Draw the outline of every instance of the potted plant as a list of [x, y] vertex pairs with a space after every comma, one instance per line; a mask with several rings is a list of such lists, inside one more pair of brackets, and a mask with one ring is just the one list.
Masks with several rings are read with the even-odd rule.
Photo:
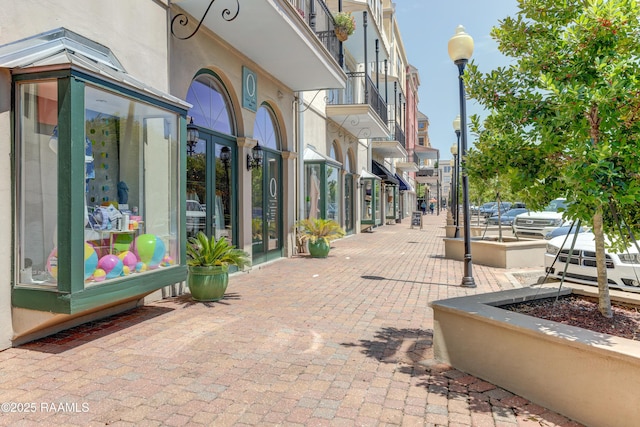
[[189, 238], [187, 246], [187, 264], [188, 268], [187, 285], [193, 298], [198, 301], [218, 301], [224, 296], [228, 283], [228, 266], [235, 266], [240, 269], [250, 265], [249, 254], [235, 247], [225, 238], [215, 239], [214, 235], [209, 238], [201, 231], [194, 237]]
[[298, 234], [303, 241], [308, 241], [309, 252], [312, 258], [327, 258], [330, 248], [330, 241], [343, 237], [346, 233], [335, 220], [316, 218], [309, 218], [297, 222]]
[[342, 42], [346, 41], [348, 37], [355, 31], [356, 26], [355, 19], [350, 12], [339, 12], [334, 15], [334, 31], [338, 39]]

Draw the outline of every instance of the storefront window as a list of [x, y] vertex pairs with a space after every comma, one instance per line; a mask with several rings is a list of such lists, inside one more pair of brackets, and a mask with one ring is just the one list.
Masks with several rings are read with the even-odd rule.
[[178, 210], [177, 183], [177, 117], [158, 108], [86, 85], [85, 92], [85, 125], [86, 139], [85, 168], [87, 216], [85, 226], [86, 256], [90, 246], [94, 248], [98, 259], [97, 265], [85, 262], [85, 278], [91, 284], [173, 265], [177, 254], [177, 214]]
[[382, 223], [381, 212], [380, 192], [381, 190], [380, 180], [375, 178], [361, 178], [362, 188], [361, 194], [362, 196], [362, 205], [361, 222], [364, 224], [380, 225]]
[[320, 208], [321, 184], [320, 180], [321, 172], [319, 164], [305, 164], [306, 175], [305, 179], [306, 187], [306, 202], [305, 209], [306, 207], [305, 217], [312, 219], [320, 218]]
[[19, 221], [19, 233], [20, 239], [18, 260], [20, 274], [18, 278], [19, 283], [52, 286], [56, 285], [57, 265], [56, 248], [57, 244], [58, 186], [57, 131], [56, 126], [58, 122], [57, 112], [58, 90], [57, 80], [52, 80], [33, 83], [21, 84], [19, 88], [20, 106], [19, 118], [21, 125], [19, 144], [21, 156], [20, 164]]
[[[58, 246], [76, 247], [72, 236], [84, 235], [84, 288], [159, 269], [174, 266], [179, 259], [178, 150], [178, 114], [86, 84], [82, 85], [84, 89], [84, 131], [58, 123], [57, 80], [39, 82], [19, 84], [20, 104], [20, 140], [19, 243], [20, 285], [59, 287], [59, 270], [64, 259], [58, 252]], [[71, 188], [83, 189], [82, 203], [77, 205], [84, 213], [80, 222], [70, 224], [75, 230], [59, 228], [61, 215], [75, 205], [59, 193], [58, 182], [68, 176], [77, 181]], [[74, 143], [84, 141], [83, 158], [76, 157]], [[58, 165], [65, 165], [66, 175], [58, 175]], [[83, 286], [65, 284], [64, 289], [82, 289]]]
[[327, 181], [327, 193], [326, 218], [338, 221], [339, 219], [339, 206], [340, 208], [339, 199], [340, 192], [339, 179], [339, 170], [338, 168], [327, 165], [326, 169]]

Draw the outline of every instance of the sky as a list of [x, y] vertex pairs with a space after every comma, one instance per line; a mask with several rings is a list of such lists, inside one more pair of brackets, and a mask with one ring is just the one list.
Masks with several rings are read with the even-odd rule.
[[[430, 118], [429, 135], [432, 147], [440, 149], [440, 159], [448, 159], [452, 157], [450, 150], [456, 139], [452, 123], [460, 111], [458, 77], [458, 69], [448, 56], [447, 46], [458, 25], [463, 25], [474, 40], [474, 51], [471, 60], [477, 64], [481, 71], [487, 72], [499, 66], [509, 65], [510, 59], [503, 56], [497, 49], [497, 44], [490, 36], [491, 28], [498, 25], [499, 21], [508, 16], [515, 16], [517, 10], [517, 0], [395, 0], [396, 15], [409, 63], [418, 69], [420, 78], [418, 110]], [[466, 103], [467, 115], [476, 114], [483, 115], [482, 108], [470, 100]], [[468, 147], [473, 144], [473, 136], [468, 132]]]

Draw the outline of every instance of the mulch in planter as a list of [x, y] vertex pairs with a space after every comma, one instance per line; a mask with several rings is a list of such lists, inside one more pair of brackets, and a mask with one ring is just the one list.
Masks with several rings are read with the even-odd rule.
[[501, 308], [527, 315], [587, 329], [595, 332], [608, 334], [624, 338], [640, 341], [640, 312], [638, 307], [616, 303], [612, 303], [613, 318], [605, 318], [599, 311], [597, 299], [578, 295], [568, 295], [557, 298], [548, 298], [525, 302], [500, 306]]

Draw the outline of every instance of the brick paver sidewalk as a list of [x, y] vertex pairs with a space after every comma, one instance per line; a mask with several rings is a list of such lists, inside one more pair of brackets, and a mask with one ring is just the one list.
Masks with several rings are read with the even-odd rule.
[[380, 426], [578, 426], [569, 420], [495, 386], [432, 360], [432, 312], [427, 303], [433, 300], [521, 286], [509, 280], [505, 270], [474, 266], [477, 289], [461, 288], [462, 262], [443, 259], [444, 215], [426, 215], [424, 229], [410, 229], [408, 220], [334, 242], [329, 259], [315, 259], [299, 256], [255, 268], [250, 273], [232, 275], [226, 298], [218, 303], [195, 303], [187, 296], [168, 299], [0, 353], [0, 401], [3, 407], [23, 412], [0, 414], [0, 425], [100, 425], [171, 426], [187, 425]]

